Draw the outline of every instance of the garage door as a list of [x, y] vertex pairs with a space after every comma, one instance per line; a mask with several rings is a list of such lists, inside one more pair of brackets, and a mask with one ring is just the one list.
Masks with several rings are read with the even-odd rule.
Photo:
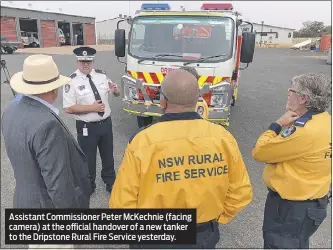
[[56, 26], [55, 21], [43, 20], [40, 21], [41, 25], [42, 47], [55, 47], [57, 46], [56, 31]]
[[88, 45], [95, 45], [95, 25], [93, 24], [85, 24], [85, 44]]
[[17, 41], [17, 36], [15, 18], [13, 17], [1, 17], [1, 36], [7, 37], [9, 41]]

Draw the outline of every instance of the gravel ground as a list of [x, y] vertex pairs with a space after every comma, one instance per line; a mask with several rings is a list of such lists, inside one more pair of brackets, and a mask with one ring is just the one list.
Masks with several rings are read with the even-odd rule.
[[[299, 74], [307, 72], [319, 72], [331, 75], [331, 66], [327, 65], [325, 59], [320, 55], [305, 51], [295, 51], [287, 49], [263, 49], [256, 49], [254, 61], [247, 70], [242, 71], [239, 89], [239, 98], [232, 110], [231, 124], [228, 130], [234, 135], [237, 140], [250, 175], [254, 191], [253, 202], [243, 211], [239, 214], [237, 218], [228, 225], [220, 226], [221, 239], [216, 248], [262, 248], [263, 244], [262, 233], [262, 226], [264, 206], [267, 190], [262, 180], [262, 173], [264, 165], [254, 161], [251, 156], [251, 150], [261, 132], [268, 127], [271, 122], [276, 120], [284, 111], [287, 95], [287, 89], [293, 76]], [[118, 169], [127, 142], [132, 133], [136, 131], [136, 119], [123, 111], [120, 98], [110, 100], [114, 130], [114, 143], [115, 165]], [[10, 246], [4, 244], [4, 209], [12, 207], [12, 200], [15, 181], [9, 161], [6, 154], [2, 138], [1, 140], [1, 248], [26, 248], [26, 246]], [[124, 71], [123, 65], [118, 63], [112, 51], [97, 52], [96, 59], [96, 68], [104, 69], [113, 80], [117, 82]], [[312, 238], [310, 244], [311, 248], [332, 248], [331, 227], [331, 203], [328, 209], [328, 216], [319, 229]], [[109, 195], [105, 192], [103, 183], [99, 175], [97, 175], [97, 189], [91, 200], [91, 208], [103, 208], [107, 207]], [[76, 66], [74, 56], [66, 55], [53, 55], [55, 60], [62, 74], [68, 75], [74, 71]], [[7, 62], [8, 68], [11, 74], [21, 70], [23, 61], [29, 54], [14, 53], [16, 54], [2, 56]], [[62, 95], [58, 97], [55, 105], [60, 109], [60, 115], [75, 135], [75, 120], [64, 113], [61, 108]], [[13, 97], [8, 85], [1, 84], [1, 114], [6, 105]], [[84, 245], [77, 248], [127, 248], [127, 245]], [[101, 165], [98, 156], [98, 173], [100, 173]], [[2, 81], [3, 76], [1, 72]]]

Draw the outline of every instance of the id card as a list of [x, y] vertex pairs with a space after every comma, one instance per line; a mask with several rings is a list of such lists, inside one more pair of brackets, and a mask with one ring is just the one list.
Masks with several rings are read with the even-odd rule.
[[88, 136], [88, 128], [84, 127], [86, 128], [83, 128], [83, 136]]

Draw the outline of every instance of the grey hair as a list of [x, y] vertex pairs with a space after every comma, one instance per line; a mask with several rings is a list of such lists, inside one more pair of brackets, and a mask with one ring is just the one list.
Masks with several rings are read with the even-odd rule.
[[299, 93], [303, 95], [307, 96], [308, 100], [307, 108], [310, 110], [321, 112], [325, 111], [330, 106], [332, 98], [332, 82], [330, 78], [326, 75], [322, 74], [310, 73], [306, 73], [308, 74], [304, 74], [297, 76], [293, 77], [292, 83]]

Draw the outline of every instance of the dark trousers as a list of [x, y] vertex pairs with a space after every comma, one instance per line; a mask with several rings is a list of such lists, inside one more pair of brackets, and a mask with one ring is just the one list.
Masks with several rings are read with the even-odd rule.
[[[88, 123], [81, 121], [76, 121], [77, 136], [78, 142], [86, 156], [88, 161], [89, 173], [92, 189], [95, 190], [96, 186], [95, 182], [96, 176], [96, 165], [97, 147], [98, 147], [100, 154], [102, 165], [101, 177], [105, 184], [111, 189], [114, 183], [115, 179], [114, 161], [113, 148], [113, 134], [111, 116], [101, 122], [95, 123]], [[85, 125], [88, 130], [88, 136], [83, 136], [83, 129]]]
[[149, 249], [147, 248], [154, 249], [214, 249], [219, 241], [220, 239], [219, 227], [217, 221], [214, 220], [209, 222], [203, 223], [197, 225], [197, 237], [196, 244], [191, 245], [185, 244], [159, 244], [161, 245], [155, 244], [137, 244], [129, 245], [130, 249]]
[[281, 248], [286, 249], [290, 248], [297, 249], [309, 249], [309, 239], [317, 230], [327, 215], [328, 196], [316, 200], [292, 201], [282, 199], [278, 193], [269, 190], [265, 206], [263, 229], [264, 247], [266, 249], [276, 249]]

